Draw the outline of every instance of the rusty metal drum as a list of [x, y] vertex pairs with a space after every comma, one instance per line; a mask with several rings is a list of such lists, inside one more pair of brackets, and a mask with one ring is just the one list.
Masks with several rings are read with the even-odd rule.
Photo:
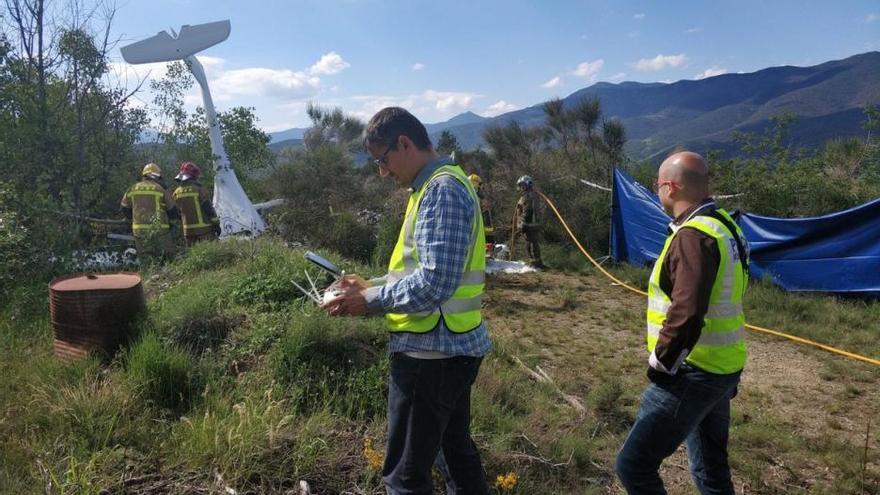
[[145, 299], [141, 278], [138, 273], [121, 272], [119, 273], [79, 274], [56, 278], [49, 284], [51, 321], [54, 334], [54, 355], [63, 361], [77, 359], [93, 353], [109, 358], [131, 337], [133, 324], [138, 315], [146, 310]]

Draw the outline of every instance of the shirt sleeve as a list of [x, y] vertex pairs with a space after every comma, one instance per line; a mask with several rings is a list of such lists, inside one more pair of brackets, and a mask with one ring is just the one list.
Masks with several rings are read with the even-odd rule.
[[700, 337], [709, 303], [711, 292], [720, 262], [720, 253], [716, 240], [692, 228], [685, 227], [675, 236], [664, 260], [661, 275], [660, 285], [662, 290], [671, 297], [671, 302], [653, 354], [653, 359], [661, 364], [667, 373], [674, 374], [681, 363], [693, 349]]
[[472, 241], [472, 231], [475, 207], [474, 202], [464, 186], [451, 176], [441, 176], [430, 183], [423, 194], [415, 227], [415, 240], [419, 261], [418, 268], [411, 274], [391, 284], [371, 287], [364, 291], [368, 313], [413, 313], [433, 310], [452, 297], [459, 284]]

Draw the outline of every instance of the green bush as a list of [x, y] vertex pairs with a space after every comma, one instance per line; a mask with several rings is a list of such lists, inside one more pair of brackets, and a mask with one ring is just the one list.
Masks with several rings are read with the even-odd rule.
[[316, 245], [335, 251], [348, 258], [361, 262], [370, 262], [377, 244], [376, 238], [373, 227], [360, 222], [352, 212], [342, 212], [333, 216], [326, 222], [321, 222], [314, 228], [310, 240]]
[[232, 300], [230, 288], [234, 286], [237, 280], [236, 274], [226, 271], [206, 272], [193, 276], [189, 280], [171, 285], [167, 283], [157, 282], [159, 288], [164, 290], [159, 296], [149, 304], [149, 309], [153, 323], [159, 332], [160, 336], [165, 337], [194, 320], [203, 317], [208, 317], [218, 314], [223, 310], [228, 309]]
[[220, 269], [228, 266], [245, 257], [255, 241], [233, 238], [215, 242], [203, 242], [195, 244], [175, 265], [175, 272], [182, 274], [192, 274], [203, 271]]
[[392, 211], [390, 210], [383, 213], [376, 227], [377, 231], [375, 248], [373, 253], [372, 262], [373, 266], [384, 270], [388, 265], [389, 260], [398, 239], [400, 231], [402, 219]]
[[305, 316], [293, 322], [274, 350], [272, 359], [274, 375], [279, 382], [289, 386], [296, 406], [299, 410], [308, 411], [327, 409], [354, 419], [371, 418], [384, 413], [385, 405], [385, 389], [388, 361], [383, 349], [384, 335], [380, 322], [375, 320], [330, 318], [323, 313]]
[[256, 273], [239, 278], [230, 293], [231, 298], [240, 304], [252, 305], [269, 304], [267, 305], [284, 304], [302, 295], [290, 281], [290, 278], [282, 276], [275, 276], [269, 274]]
[[190, 356], [173, 345], [163, 345], [154, 333], [146, 333], [128, 352], [125, 358], [126, 375], [135, 392], [146, 404], [169, 410], [173, 413], [178, 414], [188, 409], [197, 398], [201, 391], [201, 385], [196, 365]]
[[543, 263], [552, 269], [566, 272], [583, 273], [589, 270], [592, 265], [572, 243], [549, 243], [541, 246]]

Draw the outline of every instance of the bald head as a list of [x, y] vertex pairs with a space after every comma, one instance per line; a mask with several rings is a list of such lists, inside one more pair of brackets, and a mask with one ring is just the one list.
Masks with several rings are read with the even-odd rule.
[[709, 193], [708, 167], [703, 157], [696, 153], [688, 151], [675, 152], [663, 161], [658, 172], [658, 177], [662, 180], [673, 181], [683, 185], [681, 193], [688, 198], [696, 201], [705, 198]]

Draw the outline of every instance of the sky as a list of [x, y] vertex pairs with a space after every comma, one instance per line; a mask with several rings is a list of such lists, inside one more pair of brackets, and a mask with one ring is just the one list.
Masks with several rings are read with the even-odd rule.
[[[310, 124], [304, 108], [310, 103], [340, 108], [365, 120], [387, 105], [405, 106], [425, 123], [441, 122], [467, 110], [489, 117], [567, 95], [601, 81], [673, 82], [784, 65], [807, 66], [880, 49], [880, 3], [876, 0], [801, 1], [777, 0], [695, 1], [612, 1], [514, 0], [425, 2], [420, 0], [118, 0], [111, 31], [121, 46], [182, 25], [229, 19], [232, 27], [229, 39], [198, 54], [206, 71], [216, 108], [221, 111], [238, 106], [254, 107], [262, 129], [272, 132]], [[132, 66], [123, 62], [118, 47], [113, 54], [114, 77], [131, 86], [142, 79], [162, 78], [165, 64]], [[146, 83], [132, 103], [147, 106], [152, 100]], [[185, 99], [191, 109], [202, 102], [195, 87]]]

